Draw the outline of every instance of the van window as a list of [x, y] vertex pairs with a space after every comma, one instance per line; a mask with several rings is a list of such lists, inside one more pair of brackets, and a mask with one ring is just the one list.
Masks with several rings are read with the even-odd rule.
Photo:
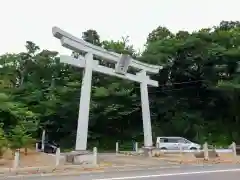
[[192, 143], [188, 140], [183, 138], [180, 138], [179, 141], [179, 143], [184, 143], [189, 144]]
[[160, 143], [167, 143], [168, 141], [168, 139], [166, 138], [160, 138]]
[[180, 138], [169, 138], [168, 142], [171, 143], [178, 143], [179, 139]]
[[178, 143], [179, 138], [160, 138], [160, 143]]

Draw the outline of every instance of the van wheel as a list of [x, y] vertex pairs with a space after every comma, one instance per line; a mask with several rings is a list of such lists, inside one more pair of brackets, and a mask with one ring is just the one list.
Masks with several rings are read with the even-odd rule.
[[163, 150], [167, 150], [167, 148], [165, 147], [163, 147], [159, 149]]
[[191, 147], [190, 150], [197, 150], [197, 148], [193, 147]]

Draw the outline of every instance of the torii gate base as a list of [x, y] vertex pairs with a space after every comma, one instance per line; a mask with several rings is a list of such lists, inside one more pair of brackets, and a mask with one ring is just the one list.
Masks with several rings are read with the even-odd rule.
[[[150, 79], [147, 73], [154, 74], [158, 73], [161, 67], [147, 64], [132, 59], [126, 55], [122, 55], [115, 53], [107, 51], [102, 48], [86, 42], [54, 26], [53, 31], [53, 35], [57, 38], [61, 40], [62, 46], [77, 52], [84, 52], [86, 53], [85, 57], [79, 55], [78, 59], [70, 56], [61, 56], [59, 61], [78, 67], [83, 68], [84, 70], [81, 89], [80, 106], [79, 104], [78, 122], [76, 140], [76, 151], [72, 153], [76, 155], [85, 154], [89, 153], [86, 151], [87, 147], [88, 125], [89, 120], [90, 100], [91, 96], [92, 76], [92, 72], [95, 71], [112, 76], [115, 76], [124, 79], [126, 79], [140, 83], [141, 96], [142, 112], [143, 125], [144, 137], [144, 154], [149, 155], [149, 152], [153, 149], [152, 144], [152, 134], [150, 114], [148, 92], [148, 85], [158, 87], [158, 82]], [[108, 62], [115, 63], [115, 69], [110, 68], [99, 64], [99, 61], [94, 59], [92, 55], [99, 57]], [[129, 66], [133, 68], [138, 70], [138, 74], [132, 74], [127, 72]]]

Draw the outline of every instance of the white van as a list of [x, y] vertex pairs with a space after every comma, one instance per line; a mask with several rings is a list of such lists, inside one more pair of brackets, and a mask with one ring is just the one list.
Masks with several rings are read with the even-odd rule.
[[163, 150], [180, 150], [180, 148], [181, 146], [183, 150], [199, 150], [201, 147], [201, 145], [194, 143], [182, 137], [157, 137], [156, 144], [156, 148], [159, 148]]

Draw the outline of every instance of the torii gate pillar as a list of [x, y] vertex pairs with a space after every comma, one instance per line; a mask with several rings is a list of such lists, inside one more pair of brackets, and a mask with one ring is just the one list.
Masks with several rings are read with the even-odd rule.
[[87, 148], [88, 128], [89, 119], [90, 105], [91, 94], [92, 76], [92, 71], [93, 59], [93, 55], [90, 53], [89, 53], [85, 55], [85, 61], [86, 65], [83, 74], [82, 82], [80, 99], [79, 108], [78, 119], [77, 130], [76, 139], [75, 150], [86, 150]]
[[141, 71], [139, 74], [139, 75], [142, 79], [143, 80], [140, 84], [141, 101], [142, 115], [143, 126], [144, 136], [144, 144], [145, 148], [151, 148], [153, 144], [152, 139], [152, 132], [151, 123], [150, 110], [149, 101], [148, 90], [148, 86], [146, 80], [147, 80], [147, 76], [145, 71]]

